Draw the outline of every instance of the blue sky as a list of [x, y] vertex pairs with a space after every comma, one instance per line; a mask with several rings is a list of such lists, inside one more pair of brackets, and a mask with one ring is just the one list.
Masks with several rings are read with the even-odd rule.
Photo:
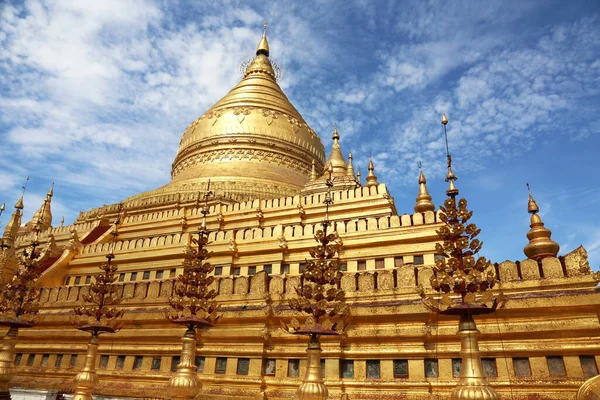
[[522, 260], [528, 225], [526, 181], [530, 183], [546, 223], [564, 254], [583, 243], [595, 270], [600, 264], [600, 166], [597, 155], [600, 145], [600, 4], [596, 1], [322, 1], [318, 2], [154, 1], [61, 1], [2, 2], [0, 15], [0, 203], [14, 204], [25, 176], [32, 176], [25, 201], [27, 218], [38, 208], [52, 181], [56, 183], [53, 207], [55, 225], [63, 214], [72, 223], [79, 211], [115, 202], [166, 183], [182, 131], [240, 80], [240, 61], [252, 56], [261, 34], [263, 21], [268, 19], [271, 56], [283, 70], [280, 85], [329, 150], [333, 123], [337, 121], [344, 152], [352, 151], [363, 172], [372, 153], [379, 179], [389, 185], [400, 213], [411, 212], [417, 192], [417, 162], [422, 161], [436, 205], [444, 199], [444, 147], [440, 114], [445, 111], [450, 121], [448, 132], [461, 194], [467, 198], [483, 231], [484, 254], [494, 261]]

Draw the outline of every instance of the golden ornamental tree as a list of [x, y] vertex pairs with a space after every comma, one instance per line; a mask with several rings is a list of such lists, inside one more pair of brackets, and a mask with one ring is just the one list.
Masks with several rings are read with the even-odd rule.
[[[432, 289], [441, 295], [441, 299], [436, 299], [420, 285], [419, 289], [425, 305], [434, 312], [446, 315], [456, 315], [460, 317], [458, 336], [460, 337], [462, 363], [459, 381], [452, 395], [451, 400], [483, 399], [496, 400], [500, 397], [489, 384], [482, 366], [478, 344], [478, 332], [473, 316], [492, 313], [503, 302], [502, 295], [495, 297], [490, 290], [495, 286], [496, 278], [495, 271], [484, 257], [477, 256], [483, 244], [478, 238], [480, 231], [476, 225], [470, 222], [473, 212], [468, 210], [466, 199], [455, 200], [459, 193], [454, 183], [458, 179], [452, 170], [452, 157], [447, 149], [448, 172], [445, 180], [450, 183], [446, 193], [448, 197], [440, 208], [439, 219], [446, 224], [437, 231], [442, 243], [436, 244], [436, 253], [442, 257], [437, 258], [430, 281]], [[443, 114], [442, 119], [445, 134], [448, 121]]]
[[176, 278], [174, 290], [174, 295], [170, 299], [171, 310], [166, 313], [166, 318], [173, 322], [188, 327], [182, 339], [182, 351], [179, 364], [176, 373], [171, 378], [168, 385], [168, 391], [171, 399], [192, 399], [197, 396], [201, 388], [201, 383], [198, 377], [195, 364], [197, 337], [196, 329], [214, 325], [219, 319], [217, 303], [214, 299], [219, 293], [211, 287], [215, 279], [211, 274], [215, 267], [208, 261], [212, 253], [207, 250], [209, 231], [207, 227], [206, 218], [208, 214], [208, 199], [212, 194], [209, 183], [204, 198], [204, 205], [201, 212], [203, 216], [200, 228], [197, 233], [197, 238], [192, 238], [192, 243], [186, 247], [183, 264], [183, 273]]
[[[39, 258], [41, 254], [39, 240], [41, 229], [39, 222], [35, 226], [35, 235], [30, 245], [18, 256], [18, 267], [10, 278], [0, 283], [0, 326], [5, 326], [9, 328], [2, 340], [0, 347], [0, 399], [10, 399], [9, 385], [15, 375], [14, 356], [14, 350], [20, 328], [31, 328], [38, 317], [40, 306], [39, 299], [41, 293], [37, 285], [40, 272]], [[47, 195], [42, 211], [46, 209], [46, 203], [50, 200]], [[23, 195], [19, 201], [21, 209]], [[25, 185], [22, 190], [25, 191]]]
[[93, 282], [88, 286], [89, 292], [83, 296], [84, 305], [74, 308], [75, 317], [71, 321], [78, 329], [91, 334], [87, 350], [84, 366], [76, 376], [74, 382], [74, 393], [73, 400], [92, 400], [92, 392], [98, 382], [98, 377], [95, 369], [100, 333], [114, 333], [121, 329], [120, 319], [125, 311], [116, 307], [122, 301], [118, 293], [119, 289], [116, 284], [118, 266], [111, 261], [115, 258], [114, 251], [114, 245], [119, 234], [118, 229], [124, 213], [122, 206], [111, 233], [112, 239], [109, 252], [106, 256], [107, 261], [98, 268], [102, 271], [94, 277]]
[[295, 288], [299, 298], [289, 300], [290, 308], [308, 315], [301, 324], [296, 317], [292, 319], [289, 327], [280, 319], [281, 329], [294, 334], [310, 336], [307, 352], [307, 367], [305, 376], [296, 393], [297, 398], [301, 400], [323, 400], [328, 398], [328, 391], [322, 379], [320, 338], [324, 335], [331, 336], [345, 334], [349, 324], [350, 316], [350, 309], [346, 303], [345, 292], [340, 288], [342, 273], [339, 269], [339, 252], [341, 248], [341, 240], [336, 232], [328, 233], [329, 229], [332, 225], [328, 215], [329, 206], [334, 203], [331, 196], [331, 189], [333, 182], [331, 175], [332, 168], [330, 164], [327, 170], [328, 177], [326, 181], [327, 191], [324, 203], [326, 207], [325, 218], [321, 223], [322, 228], [315, 233], [315, 238], [317, 245], [310, 249], [309, 253], [312, 259], [306, 261], [306, 265], [302, 275], [302, 286]]

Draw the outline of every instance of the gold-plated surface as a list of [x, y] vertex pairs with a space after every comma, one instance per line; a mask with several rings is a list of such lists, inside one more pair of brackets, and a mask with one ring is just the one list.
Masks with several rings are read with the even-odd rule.
[[98, 376], [95, 368], [98, 349], [98, 332], [91, 333], [92, 334], [87, 347], [84, 366], [80, 372], [76, 375], [73, 386], [74, 386], [74, 391], [73, 400], [92, 400], [92, 392], [98, 382]]
[[188, 328], [182, 338], [182, 349], [180, 358], [180, 362], [177, 368], [177, 372], [170, 379], [168, 385], [168, 392], [171, 399], [193, 399], [198, 395], [202, 386], [196, 370], [195, 360], [196, 358], [196, 332], [195, 328]]
[[527, 184], [529, 192], [528, 211], [531, 215], [530, 222], [530, 229], [527, 235], [529, 242], [525, 247], [524, 250], [525, 255], [530, 259], [542, 259], [548, 257], [556, 257], [560, 249], [560, 245], [551, 239], [551, 230], [545, 227], [539, 214], [539, 207], [533, 197], [529, 188], [529, 184]]
[[462, 315], [460, 319], [458, 335], [461, 342], [461, 348], [460, 353], [462, 360], [461, 372], [457, 386], [451, 397], [452, 400], [496, 400], [500, 398], [494, 389], [489, 385], [482, 365], [478, 342], [478, 336], [480, 333], [477, 329], [475, 322], [470, 315]]
[[419, 192], [416, 198], [416, 203], [414, 207], [415, 212], [435, 211], [435, 206], [432, 201], [432, 198], [427, 189], [425, 176], [422, 171], [421, 164], [419, 164], [420, 173], [418, 181], [419, 185]]
[[306, 372], [302, 383], [298, 388], [296, 392], [296, 398], [299, 400], [326, 400], [328, 397], [328, 390], [324, 383], [324, 380], [322, 376], [321, 359], [322, 350], [319, 341], [316, 337], [312, 338], [306, 351], [307, 355], [307, 363]]

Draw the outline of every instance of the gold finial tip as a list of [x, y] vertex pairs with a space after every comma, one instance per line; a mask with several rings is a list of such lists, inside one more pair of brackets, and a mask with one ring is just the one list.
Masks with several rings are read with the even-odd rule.
[[5, 203], [3, 203], [0, 207], [0, 211], [4, 211], [5, 209]]
[[372, 160], [371, 158], [368, 165], [368, 169], [370, 170], [374, 170], [374, 165]]
[[264, 29], [262, 37], [257, 47], [256, 54], [257, 56], [261, 54], [263, 54], [268, 57], [269, 55], [269, 47], [266, 35], [267, 22], [265, 21], [264, 25]]
[[17, 209], [18, 209], [22, 210], [24, 207], [23, 199], [23, 195], [22, 195], [17, 202], [14, 207]]
[[533, 214], [535, 214], [539, 212], [539, 207], [533, 197], [531, 193], [530, 187], [528, 183], [527, 182], [528, 194], [528, 213]]
[[422, 170], [421, 168], [418, 181], [419, 184], [424, 184], [426, 183], [426, 179]]
[[339, 133], [337, 129], [337, 123], [334, 123], [334, 129], [332, 138], [335, 140], [339, 140], [340, 136], [339, 137]]
[[442, 118], [441, 123], [444, 125], [448, 124], [448, 120], [445, 114], [442, 114]]

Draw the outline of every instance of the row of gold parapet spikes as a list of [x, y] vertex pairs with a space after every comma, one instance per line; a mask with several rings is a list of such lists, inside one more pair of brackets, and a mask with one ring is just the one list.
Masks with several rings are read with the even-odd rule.
[[[311, 238], [321, 228], [319, 223], [312, 224], [302, 224], [284, 226], [280, 224], [274, 226], [212, 231], [209, 235], [209, 242], [213, 244], [235, 240], [238, 244], [244, 241], [260, 240], [271, 238], [276, 240], [282, 237], [286, 240], [294, 238]], [[340, 234], [358, 232], [362, 232], [438, 223], [437, 213], [429, 212], [408, 215], [360, 219], [354, 219], [347, 221], [338, 221], [334, 223], [336, 231]], [[187, 243], [188, 236], [185, 232], [165, 235], [119, 241], [114, 242], [114, 252], [136, 249], [148, 249], [178, 244]], [[107, 243], [102, 244], [91, 244], [84, 247], [81, 253], [86, 254], [106, 253], [111, 245]]]
[[[306, 205], [318, 204], [321, 205], [324, 199], [325, 193], [305, 196], [300, 195], [280, 198], [263, 200], [258, 199], [230, 204], [221, 204], [220, 212], [233, 212], [258, 208], [265, 209], [295, 206], [299, 204]], [[198, 193], [191, 193], [183, 194], [174, 193], [134, 200], [122, 204], [126, 210], [134, 210], [146, 206], [161, 206], [180, 203], [183, 207], [187, 203], [195, 203], [198, 199]], [[369, 197], [388, 193], [387, 186], [383, 183], [377, 186], [357, 188], [353, 190], [339, 191], [332, 191], [332, 197], [334, 201], [347, 199]], [[79, 219], [83, 220], [94, 217], [102, 212], [108, 215], [117, 214], [119, 209], [120, 204], [113, 204], [80, 213]], [[216, 211], [215, 206], [211, 206], [209, 211], [212, 213]], [[198, 187], [199, 192], [205, 189]], [[123, 223], [128, 223], [127, 219]]]
[[[297, 196], [265, 200], [257, 200], [228, 204], [216, 205], [209, 206], [209, 213], [214, 214], [218, 212], [224, 213], [256, 209], [264, 210], [295, 206], [299, 204], [305, 205], [322, 204], [325, 194], [321, 194], [301, 197]], [[192, 193], [179, 195], [175, 194], [163, 195], [147, 199], [128, 202], [124, 204], [125, 209], [130, 211], [143, 206], [162, 206], [180, 203], [182, 207], [190, 203], [196, 203], [199, 195]], [[387, 193], [387, 187], [380, 183], [379, 187], [359, 188], [353, 191], [337, 191], [332, 193], [333, 200], [338, 200], [367, 197]], [[179, 217], [183, 216], [183, 208], [170, 210], [137, 214], [128, 216], [124, 219], [123, 224], [145, 221], [158, 220], [175, 216]], [[98, 225], [96, 220], [85, 222], [80, 222], [70, 226], [53, 227], [41, 234], [40, 240], [49, 235], [67, 234], [73, 227], [79, 232], [84, 232]], [[101, 215], [115, 218], [119, 210], [120, 204], [116, 203], [81, 213], [78, 220], [85, 220], [91, 218], [97, 218]], [[34, 232], [18, 236], [17, 242], [30, 242], [34, 236]], [[199, 216], [202, 207], [198, 205], [188, 210], [188, 217]]]
[[[426, 287], [430, 287], [431, 268], [427, 266], [420, 266], [417, 271], [409, 267], [401, 267], [393, 269], [344, 273], [340, 284], [349, 296], [376, 291], [401, 289], [414, 290], [419, 283]], [[211, 286], [222, 296], [254, 296], [258, 299], [263, 299], [266, 293], [288, 298], [297, 296], [294, 289], [301, 284], [301, 276], [276, 275], [270, 276], [262, 271], [252, 276], [218, 277]], [[508, 261], [493, 265], [501, 282], [506, 283], [540, 279], [540, 270], [546, 278], [574, 278], [593, 274], [580, 271], [580, 258], [576, 250], [561, 258], [548, 257], [541, 261], [542, 270], [538, 269], [538, 262], [534, 260], [526, 260], [520, 263], [515, 263]], [[131, 282], [120, 285], [119, 295], [124, 299], [169, 298], [173, 291], [173, 280], [146, 282]], [[64, 287], [42, 288], [41, 303], [53, 306], [55, 302], [76, 302], [88, 291], [88, 286], [62, 286]]]

